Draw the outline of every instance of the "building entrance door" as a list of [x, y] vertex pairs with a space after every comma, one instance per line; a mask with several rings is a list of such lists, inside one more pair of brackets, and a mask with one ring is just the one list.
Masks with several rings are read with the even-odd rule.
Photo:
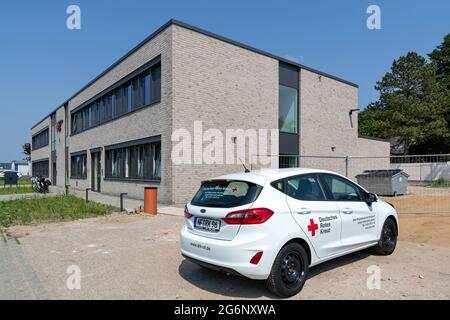
[[91, 180], [92, 190], [100, 193], [101, 189], [101, 153], [99, 152], [94, 152], [96, 153], [91, 153], [91, 158], [92, 164], [91, 168], [92, 168], [91, 172], [91, 176], [92, 182]]

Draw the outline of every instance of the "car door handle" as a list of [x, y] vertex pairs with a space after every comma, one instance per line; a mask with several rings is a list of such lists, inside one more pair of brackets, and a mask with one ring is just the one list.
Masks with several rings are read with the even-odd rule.
[[307, 208], [299, 208], [301, 209], [297, 209], [296, 212], [298, 214], [309, 214], [311, 213], [311, 209]]
[[346, 208], [342, 209], [342, 212], [345, 214], [352, 214], [353, 212], [354, 211], [350, 208]]

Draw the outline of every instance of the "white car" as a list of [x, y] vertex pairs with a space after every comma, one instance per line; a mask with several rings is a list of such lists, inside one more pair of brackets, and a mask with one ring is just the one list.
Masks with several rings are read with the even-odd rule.
[[276, 295], [288, 297], [296, 294], [303, 288], [309, 268], [331, 259], [373, 246], [378, 254], [389, 255], [395, 250], [399, 228], [397, 214], [394, 207], [345, 177], [330, 171], [307, 169], [269, 169], [258, 171], [226, 175], [204, 181], [199, 190], [192, 200], [185, 208], [185, 224], [181, 231], [181, 252], [184, 257], [204, 267], [259, 280], [265, 280], [268, 288]]

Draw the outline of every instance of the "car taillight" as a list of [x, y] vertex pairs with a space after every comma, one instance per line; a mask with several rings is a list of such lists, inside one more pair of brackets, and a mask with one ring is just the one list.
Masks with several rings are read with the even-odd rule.
[[253, 209], [249, 209], [231, 212], [222, 219], [228, 224], [261, 224], [268, 220], [272, 216], [274, 212], [272, 210], [265, 208], [255, 208]]
[[184, 217], [188, 219], [192, 217], [193, 216], [188, 210], [187, 206], [186, 204], [184, 211]]

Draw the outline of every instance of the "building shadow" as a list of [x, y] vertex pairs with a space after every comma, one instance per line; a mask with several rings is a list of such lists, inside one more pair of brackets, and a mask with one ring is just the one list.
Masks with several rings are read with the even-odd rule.
[[[247, 299], [252, 299], [265, 297], [272, 299], [281, 299], [270, 293], [266, 287], [264, 281], [253, 280], [233, 275], [229, 275], [202, 267], [185, 259], [180, 265], [178, 270], [181, 277], [193, 285], [203, 290], [216, 294], [228, 297], [233, 297]], [[364, 259], [373, 254], [367, 249], [362, 251], [357, 252], [338, 258], [325, 262], [317, 266], [311, 268], [309, 272], [308, 279], [354, 262]]]

